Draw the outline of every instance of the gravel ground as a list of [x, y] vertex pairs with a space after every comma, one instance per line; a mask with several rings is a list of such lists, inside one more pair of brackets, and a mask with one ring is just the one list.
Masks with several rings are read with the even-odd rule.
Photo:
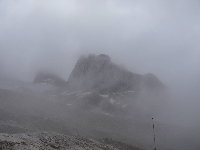
[[12, 134], [0, 133], [0, 149], [3, 150], [8, 150], [6, 149], [15, 150], [22, 150], [20, 149], [29, 150], [51, 150], [55, 149], [66, 150], [114, 150], [123, 149], [122, 147], [118, 148], [110, 144], [106, 143], [102, 141], [102, 142], [77, 136], [72, 136], [60, 134], [53, 132], [37, 132], [35, 133], [30, 133]]

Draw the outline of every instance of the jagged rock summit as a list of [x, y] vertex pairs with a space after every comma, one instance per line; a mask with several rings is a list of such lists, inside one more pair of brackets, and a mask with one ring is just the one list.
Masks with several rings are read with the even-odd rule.
[[134, 73], [131, 72], [113, 63], [108, 55], [102, 54], [96, 56], [92, 54], [87, 56], [81, 56], [79, 60], [77, 62], [68, 80], [68, 86], [71, 89], [79, 91], [82, 90], [97, 90], [104, 93], [107, 92], [116, 92], [135, 91], [139, 91], [142, 87], [149, 90], [152, 89], [161, 89], [165, 87], [157, 78], [157, 77], [151, 74], [141, 75]]

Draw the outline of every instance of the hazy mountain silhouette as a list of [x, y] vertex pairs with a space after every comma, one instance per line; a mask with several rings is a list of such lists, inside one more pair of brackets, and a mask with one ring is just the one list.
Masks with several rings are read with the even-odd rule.
[[89, 90], [93, 89], [103, 92], [115, 92], [134, 91], [138, 91], [143, 87], [148, 90], [157, 89], [164, 89], [165, 87], [162, 82], [159, 81], [157, 77], [152, 74], [140, 75], [129, 71], [112, 62], [110, 57], [109, 56], [104, 54], [101, 54], [96, 56], [97, 55], [82, 56], [77, 62], [68, 80], [68, 85], [71, 89], [76, 90]]
[[66, 87], [67, 83], [65, 80], [60, 77], [58, 77], [58, 76], [51, 73], [44, 72], [41, 72], [37, 73], [37, 74], [34, 80], [34, 83], [40, 83], [52, 85], [59, 87]]

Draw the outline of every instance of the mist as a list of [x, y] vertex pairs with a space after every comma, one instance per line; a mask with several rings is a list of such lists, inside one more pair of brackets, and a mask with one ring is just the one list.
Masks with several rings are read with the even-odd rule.
[[23, 0], [0, 0], [0, 76], [18, 79], [23, 81], [32, 82], [37, 72], [41, 71], [46, 71], [51, 72], [67, 80], [78, 59], [81, 55], [96, 54], [105, 54], [110, 56], [113, 62], [123, 66], [128, 70], [135, 73], [142, 74], [152, 73], [157, 76], [160, 81], [167, 86], [170, 92], [170, 97], [168, 100], [167, 110], [156, 120], [158, 121], [190, 127], [199, 127], [200, 123], [199, 109], [200, 103], [199, 99], [200, 79], [199, 59], [200, 53], [200, 0], [188, 0], [166, 1], [152, 0], [151, 2], [146, 0], [128, 0], [124, 1], [120, 0], [56, 0], [45, 0], [41, 1], [33, 0], [29, 1]]

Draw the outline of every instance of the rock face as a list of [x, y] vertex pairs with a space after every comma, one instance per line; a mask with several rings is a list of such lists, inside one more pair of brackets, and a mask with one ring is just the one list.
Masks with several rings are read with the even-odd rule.
[[57, 76], [50, 73], [41, 72], [37, 74], [34, 80], [34, 83], [40, 83], [44, 84], [53, 85], [59, 87], [66, 87], [67, 82], [63, 79]]
[[143, 87], [147, 89], [157, 89], [164, 88], [164, 86], [154, 75], [150, 74], [145, 75], [141, 75], [128, 71], [121, 67], [111, 62], [111, 61], [110, 57], [104, 54], [101, 54], [97, 56], [95, 55], [90, 55], [87, 57], [83, 56], [79, 59], [74, 68], [70, 76], [68, 81], [68, 85], [71, 89], [76, 90], [97, 90], [104, 93], [107, 92], [117, 92], [134, 91], [138, 91]]

